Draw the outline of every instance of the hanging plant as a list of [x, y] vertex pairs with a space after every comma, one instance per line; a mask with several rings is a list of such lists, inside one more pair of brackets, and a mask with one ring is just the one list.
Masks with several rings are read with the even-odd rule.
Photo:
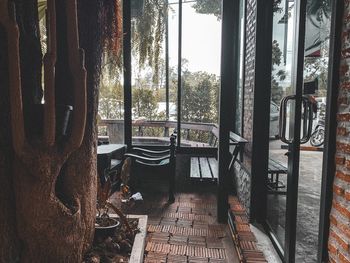
[[135, 18], [134, 25], [132, 29], [132, 39], [133, 53], [135, 57], [138, 57], [138, 62], [140, 70], [146, 66], [149, 66], [153, 71], [153, 82], [156, 86], [159, 81], [159, 66], [160, 58], [164, 36], [165, 30], [165, 20], [167, 8], [163, 0], [144, 0], [144, 9], [142, 15]]
[[116, 57], [120, 56], [122, 36], [122, 7], [121, 0], [104, 0], [103, 5], [102, 20], [104, 20], [102, 31], [102, 39], [104, 46], [106, 52], [110, 55]]

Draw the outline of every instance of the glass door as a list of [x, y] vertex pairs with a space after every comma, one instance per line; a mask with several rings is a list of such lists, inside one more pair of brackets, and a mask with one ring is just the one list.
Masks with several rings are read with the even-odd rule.
[[272, 240], [284, 262], [317, 262], [317, 250], [321, 184], [322, 180], [322, 166], [325, 106], [327, 90], [328, 58], [331, 5], [330, 1], [304, 0], [295, 1], [283, 0], [274, 4], [272, 51], [272, 74], [270, 112], [269, 168], [267, 179], [267, 210], [266, 223]]
[[[288, 151], [287, 146], [280, 138], [280, 126], [285, 124], [283, 137], [292, 138], [294, 131], [294, 123], [296, 107], [295, 100], [291, 98], [296, 95], [296, 87], [293, 82], [291, 75], [295, 46], [293, 41], [296, 21], [295, 16], [295, 5], [287, 0], [283, 0], [278, 4], [274, 5], [273, 31], [272, 48], [272, 72], [270, 110], [270, 128], [269, 135], [270, 139], [269, 148], [269, 159], [267, 185], [267, 213], [266, 222], [275, 245], [276, 245], [281, 256], [284, 257], [286, 249], [287, 224], [286, 220], [287, 212], [287, 192], [291, 192], [290, 180], [287, 178], [292, 178], [295, 171], [289, 170], [289, 160], [292, 156], [287, 156]], [[284, 122], [280, 124], [280, 112], [282, 109], [280, 106], [282, 101], [286, 101], [283, 114]], [[294, 160], [298, 156], [293, 156]]]

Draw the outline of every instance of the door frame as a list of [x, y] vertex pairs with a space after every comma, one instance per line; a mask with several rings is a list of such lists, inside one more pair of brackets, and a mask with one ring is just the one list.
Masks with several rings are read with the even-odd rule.
[[[327, 103], [325, 129], [324, 153], [323, 158], [322, 177], [320, 211], [318, 250], [318, 262], [328, 262], [328, 241], [330, 222], [329, 217], [332, 205], [333, 189], [333, 183], [336, 169], [334, 160], [336, 149], [336, 131], [337, 123], [336, 118], [337, 112], [338, 88], [329, 88], [327, 92]], [[341, 52], [341, 41], [344, 6], [344, 1], [340, 0], [334, 0], [332, 3], [332, 12], [330, 38], [330, 45], [328, 69], [328, 80], [327, 87], [338, 87], [339, 83], [340, 56]]]
[[[337, 107], [338, 89], [329, 88], [327, 92], [326, 126], [324, 148], [322, 174], [322, 179], [320, 203], [320, 213], [317, 262], [326, 262], [328, 259], [328, 250], [327, 246], [330, 222], [329, 217], [332, 204], [332, 190], [335, 171], [335, 165], [334, 161], [336, 146], [336, 121]], [[328, 79], [328, 87], [336, 87], [339, 83], [339, 73], [341, 46], [342, 21], [344, 9], [344, 1], [340, 0], [336, 0], [332, 2], [332, 11], [329, 54]], [[281, 247], [266, 221], [264, 220], [263, 225], [281, 259], [285, 262], [294, 262], [295, 255], [296, 233], [296, 224], [297, 210], [293, 211], [290, 210], [289, 216], [292, 217], [289, 224], [288, 234], [286, 225], [286, 240], [288, 240], [288, 247], [289, 251], [285, 257]], [[292, 187], [294, 191], [298, 191], [298, 178], [291, 178]], [[290, 201], [292, 206], [296, 208], [297, 204], [297, 198]], [[296, 17], [301, 23], [306, 21], [300, 21], [300, 11]], [[301, 33], [299, 29], [299, 35], [305, 34], [305, 26]], [[299, 149], [298, 145], [294, 145], [293, 150]], [[298, 58], [304, 60], [299, 51]], [[299, 161], [298, 164], [294, 164], [299, 170]], [[269, 139], [259, 137], [262, 140], [267, 140]], [[290, 186], [289, 181], [287, 186]], [[265, 186], [260, 187], [265, 189]]]
[[288, 148], [288, 161], [287, 184], [286, 215], [285, 228], [285, 237], [284, 260], [288, 263], [295, 262], [296, 238], [298, 193], [300, 157], [300, 142], [301, 120], [301, 108], [303, 91], [304, 75], [305, 26], [306, 20], [306, 10], [307, 0], [301, 0], [299, 1], [295, 1], [295, 12], [294, 41], [293, 51], [294, 53], [292, 61], [292, 85], [296, 98], [294, 112], [292, 111], [292, 117], [289, 123], [291, 128], [293, 131], [293, 141]]

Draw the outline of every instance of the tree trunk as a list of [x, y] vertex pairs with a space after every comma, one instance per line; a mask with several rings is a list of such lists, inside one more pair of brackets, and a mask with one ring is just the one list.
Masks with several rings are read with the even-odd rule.
[[[40, 124], [39, 130], [44, 130], [41, 134], [50, 134], [50, 126], [41, 122], [39, 116], [33, 116], [32, 106], [41, 101], [42, 91], [37, 79], [41, 79], [41, 56], [36, 43], [39, 40], [36, 9], [36, 0], [16, 0], [16, 7], [20, 38], [20, 69], [22, 84], [20, 88], [23, 105], [23, 123], [13, 118], [22, 112], [20, 107], [13, 108], [18, 97], [13, 95], [16, 88], [9, 79], [10, 58], [8, 56], [6, 28], [0, 22], [0, 183], [2, 187], [0, 194], [0, 232], [0, 262], [37, 262], [81, 262], [84, 254], [91, 244], [94, 232], [97, 187], [96, 156], [97, 133], [96, 120], [101, 59], [102, 50], [100, 10], [102, 4], [97, 0], [79, 0], [78, 5], [80, 46], [85, 50], [86, 86], [86, 101], [81, 86], [84, 81], [84, 69], [80, 68], [80, 55], [75, 54], [72, 40], [66, 35], [72, 26], [72, 19], [68, 24], [64, 17], [70, 17], [65, 5], [74, 1], [57, 1], [57, 40], [57, 55], [55, 89], [53, 86], [54, 110], [58, 104], [71, 104], [74, 108], [67, 139], [57, 135], [53, 136], [53, 142], [43, 136], [37, 137], [35, 124]], [[22, 124], [24, 128], [24, 144], [20, 134]], [[45, 85], [45, 92], [49, 93], [51, 87]], [[0, 10], [4, 3], [8, 0], [0, 0]], [[45, 101], [49, 108], [49, 100], [45, 96]], [[30, 61], [34, 62], [29, 70]], [[12, 120], [8, 113], [11, 109]], [[27, 121], [34, 117], [36, 121]], [[84, 112], [85, 102], [87, 107]]]
[[0, 262], [14, 262], [18, 260], [19, 256], [19, 241], [17, 236], [15, 223], [16, 219], [15, 214], [15, 198], [12, 185], [13, 184], [12, 171], [13, 152], [12, 149], [10, 123], [10, 108], [8, 84], [7, 53], [7, 38], [3, 27], [0, 26], [0, 125], [0, 183], [1, 187], [0, 194], [0, 243]]

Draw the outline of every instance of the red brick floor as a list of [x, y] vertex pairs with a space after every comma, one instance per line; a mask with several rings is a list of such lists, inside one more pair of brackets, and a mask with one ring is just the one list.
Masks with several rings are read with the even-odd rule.
[[228, 263], [238, 262], [234, 247], [227, 224], [218, 224], [216, 220], [216, 199], [215, 195], [206, 193], [181, 193], [177, 194], [175, 203], [169, 205], [166, 202], [167, 196], [163, 194], [151, 193], [144, 195], [144, 201], [140, 202], [131, 207], [121, 205], [117, 194], [114, 194], [111, 199], [116, 204], [122, 207], [123, 211], [128, 214], [148, 214], [148, 231], [145, 250], [145, 263], [178, 262], [184, 263], [186, 262], [199, 263], [203, 262]]

